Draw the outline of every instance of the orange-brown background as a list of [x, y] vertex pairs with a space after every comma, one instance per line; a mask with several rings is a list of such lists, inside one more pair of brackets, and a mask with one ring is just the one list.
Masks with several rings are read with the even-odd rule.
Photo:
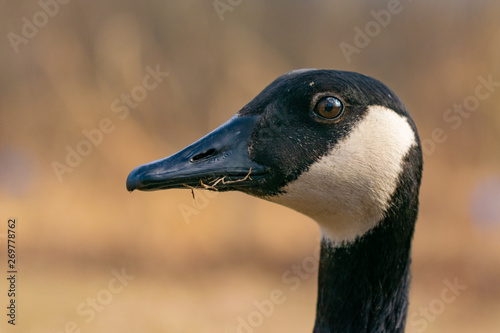
[[[448, 139], [426, 154], [420, 213], [413, 246], [413, 274], [410, 314], [418, 317], [423, 308], [438, 304], [448, 279], [468, 287], [423, 327], [409, 320], [407, 332], [498, 332], [500, 325], [500, 222], [497, 214], [484, 221], [484, 213], [499, 201], [497, 180], [500, 176], [500, 91], [495, 91], [455, 129], [442, 118], [446, 110], [474, 95], [480, 76], [500, 82], [500, 7], [497, 1], [401, 1], [401, 11], [348, 63], [339, 46], [343, 42], [353, 44], [355, 29], [375, 20], [369, 11], [385, 9], [388, 2], [304, 1], [236, 1], [220, 20], [212, 1], [73, 1], [61, 5], [45, 26], [15, 51], [8, 38], [10, 31], [20, 35], [25, 16], [29, 21], [41, 8], [37, 0], [3, 2], [0, 7], [0, 237], [5, 236], [7, 218], [17, 217], [18, 285], [18, 315], [16, 328], [6, 324], [7, 284], [4, 277], [0, 281], [1, 332], [64, 332], [66, 323], [74, 321], [82, 332], [236, 332], [239, 317], [246, 318], [256, 309], [253, 301], [269, 299], [272, 289], [283, 289], [287, 298], [254, 332], [311, 332], [315, 314], [316, 276], [312, 275], [294, 292], [282, 280], [283, 273], [313, 254], [320, 233], [314, 222], [290, 210], [237, 193], [225, 193], [210, 197], [197, 190], [198, 207], [187, 190], [128, 193], [125, 189], [126, 175], [137, 165], [172, 154], [224, 122], [280, 74], [296, 68], [327, 68], [357, 71], [380, 79], [396, 92], [412, 113], [423, 139], [430, 139], [435, 128], [441, 128]], [[85, 137], [81, 131], [96, 129], [103, 118], [110, 118], [114, 127], [81, 163], [59, 181], [51, 165], [54, 161], [65, 163], [67, 145], [74, 149]], [[123, 121], [112, 111], [111, 102], [141, 84], [149, 66], [170, 73]], [[113, 277], [112, 270], [123, 270], [136, 277], [87, 323], [76, 307], [105, 290]], [[1, 277], [6, 272], [6, 238], [0, 238]], [[195, 211], [188, 224], [180, 212], [187, 206]]]

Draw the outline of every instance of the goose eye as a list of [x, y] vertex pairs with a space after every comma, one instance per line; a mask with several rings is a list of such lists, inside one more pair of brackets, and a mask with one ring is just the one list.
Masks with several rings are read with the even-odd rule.
[[319, 100], [314, 109], [315, 113], [322, 118], [330, 120], [334, 120], [341, 116], [343, 112], [343, 106], [342, 102], [338, 99], [332, 96], [328, 96], [323, 98]]

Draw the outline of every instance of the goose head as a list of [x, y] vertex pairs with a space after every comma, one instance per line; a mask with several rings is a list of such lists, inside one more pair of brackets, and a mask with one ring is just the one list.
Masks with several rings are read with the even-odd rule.
[[357, 73], [331, 70], [296, 70], [279, 77], [228, 121], [204, 137], [173, 155], [138, 167], [131, 172], [127, 180], [127, 190], [153, 190], [195, 187], [221, 191], [238, 190], [289, 207], [317, 221], [324, 235], [335, 243], [352, 242], [376, 226], [385, 217], [396, 189], [407, 175], [413, 183], [406, 184], [405, 199], [417, 201], [419, 180], [421, 169], [421, 148], [415, 124], [403, 104], [391, 90], [379, 81]]

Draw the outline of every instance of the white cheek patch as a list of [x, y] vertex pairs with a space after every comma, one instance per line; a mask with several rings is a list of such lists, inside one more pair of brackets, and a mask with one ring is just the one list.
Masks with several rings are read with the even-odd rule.
[[370, 106], [365, 116], [351, 131], [348, 135], [334, 146], [331, 152], [313, 164], [309, 169], [284, 188], [285, 194], [267, 198], [268, 200], [287, 206], [312, 218], [318, 222], [324, 235], [337, 244], [353, 241], [374, 227], [383, 219], [391, 197], [396, 189], [399, 175], [402, 171], [403, 159], [411, 147], [416, 145], [416, 137], [407, 120], [390, 109], [380, 106]]

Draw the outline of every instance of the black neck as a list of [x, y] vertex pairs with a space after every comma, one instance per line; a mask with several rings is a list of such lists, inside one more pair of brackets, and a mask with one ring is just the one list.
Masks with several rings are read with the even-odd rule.
[[319, 268], [317, 314], [314, 333], [343, 332], [404, 332], [408, 305], [408, 298], [410, 279], [410, 250], [416, 212], [410, 216], [402, 216], [403, 220], [396, 219], [397, 214], [391, 214], [370, 232], [349, 245], [335, 248], [329, 240], [322, 238], [321, 251]]

